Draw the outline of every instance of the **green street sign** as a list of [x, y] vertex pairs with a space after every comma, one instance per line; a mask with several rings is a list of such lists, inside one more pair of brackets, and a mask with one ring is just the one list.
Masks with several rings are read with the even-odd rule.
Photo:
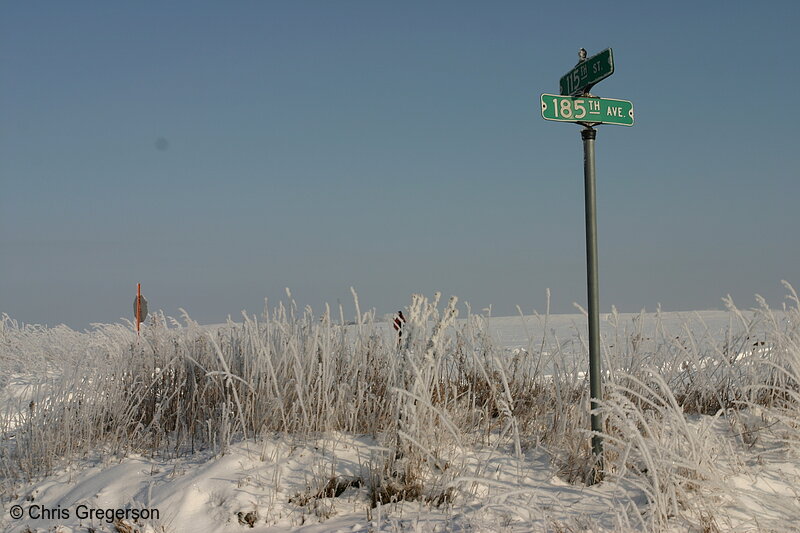
[[561, 95], [576, 96], [581, 94], [595, 84], [613, 74], [614, 68], [612, 49], [609, 48], [579, 63], [570, 71], [560, 79], [560, 87]]
[[546, 94], [541, 94], [542, 117], [547, 120], [585, 124], [612, 124], [628, 126], [633, 126], [634, 120], [633, 103], [629, 101], [594, 97], [577, 97]]

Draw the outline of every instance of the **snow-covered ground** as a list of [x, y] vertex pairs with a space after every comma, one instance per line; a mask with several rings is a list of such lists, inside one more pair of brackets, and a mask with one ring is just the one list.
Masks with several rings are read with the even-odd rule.
[[[645, 493], [626, 483], [602, 483], [592, 486], [570, 485], [555, 474], [545, 450], [528, 450], [519, 459], [509, 448], [477, 447], [459, 451], [459, 474], [451, 484], [460, 489], [457, 504], [436, 507], [424, 501], [405, 501], [372, 507], [364, 479], [369, 476], [370, 461], [377, 462], [385, 451], [366, 436], [329, 435], [323, 438], [299, 441], [281, 437], [237, 444], [222, 457], [203, 453], [170, 461], [132, 455], [122, 459], [86, 460], [29, 485], [13, 500], [4, 503], [4, 526], [7, 531], [125, 531], [106, 517], [88, 517], [91, 511], [139, 510], [147, 519], [126, 519], [140, 531], [214, 532], [249, 531], [248, 515], [253, 522], [253, 531], [354, 532], [383, 531], [608, 531], [647, 530], [622, 511], [647, 507]], [[732, 474], [723, 481], [733, 489], [721, 497], [713, 517], [720, 530], [795, 531], [800, 501], [800, 457], [766, 445], [743, 457], [746, 465], [724, 465]], [[315, 499], [311, 497], [330, 487], [331, 480], [338, 480], [344, 490], [336, 497], [335, 490]], [[21, 505], [26, 516], [20, 520], [9, 519], [12, 505]], [[722, 437], [732, 438], [728, 428], [718, 422], [713, 429]], [[673, 530], [681, 531], [687, 526], [679, 524]]]
[[[161, 532], [301, 531], [306, 532], [435, 531], [647, 531], [656, 525], [667, 531], [794, 531], [800, 514], [800, 443], [794, 411], [770, 411], [753, 403], [712, 413], [669, 411], [670, 393], [663, 394], [666, 414], [656, 422], [631, 402], [624, 380], [609, 388], [608, 471], [603, 481], [588, 486], [569, 473], [571, 453], [580, 454], [580, 444], [571, 449], [533, 423], [514, 418], [525, 398], [512, 398], [513, 375], [500, 380], [508, 386], [509, 415], [497, 414], [497, 422], [467, 433], [455, 428], [455, 410], [435, 429], [453, 436], [418, 443], [421, 434], [402, 434], [418, 452], [417, 480], [397, 479], [398, 485], [417, 487], [419, 492], [386, 500], [374, 487], [391, 487], [395, 473], [385, 471], [388, 465], [400, 469], [409, 458], [398, 458], [385, 433], [371, 434], [313, 429], [295, 432], [261, 431], [257, 436], [234, 432], [229, 446], [202, 445], [193, 452], [164, 453], [162, 449], [120, 451], [113, 443], [55, 459], [44, 473], [25, 477], [22, 467], [12, 467], [12, 452], [40, 406], [75, 400], [57, 385], [74, 363], [60, 364], [34, 353], [28, 367], [23, 350], [59, 342], [54, 332], [21, 336], [7, 325], [0, 332], [0, 362], [4, 377], [0, 384], [2, 495], [0, 525], [7, 532], [76, 532], [80, 531]], [[671, 386], [700, 375], [717, 363], [713, 351], [735, 344], [737, 352], [718, 370], [770, 356], [776, 330], [791, 332], [779, 340], [795, 340], [791, 313], [774, 313], [774, 325], [767, 320], [744, 321], [728, 310], [685, 313], [603, 315], [601, 322], [606, 362], [626, 366], [629, 357], [648, 365], [658, 349], [675, 352], [678, 363], [661, 371]], [[588, 364], [575, 354], [585, 353], [585, 316], [475, 318], [449, 325], [452, 330], [473, 328], [470, 346], [493, 345], [493, 357], [507, 359], [498, 368], [512, 368], [510, 361], [521, 354], [537, 354], [545, 371], [541, 383], [581, 383]], [[120, 332], [68, 334], [88, 354]], [[394, 339], [388, 323], [369, 324], [371, 334]], [[579, 397], [574, 404], [562, 408], [581, 420]], [[558, 409], [540, 424], [556, 428]], [[438, 342], [435, 327], [426, 332], [430, 346]], [[658, 380], [635, 390], [658, 391]], [[589, 440], [588, 433], [570, 433], [567, 437]], [[798, 396], [789, 378], [786, 394]], [[148, 375], [157, 376], [164, 370], [154, 366]], [[349, 326], [348, 343], [358, 326]], [[663, 450], [663, 457], [651, 457], [653, 451]]]

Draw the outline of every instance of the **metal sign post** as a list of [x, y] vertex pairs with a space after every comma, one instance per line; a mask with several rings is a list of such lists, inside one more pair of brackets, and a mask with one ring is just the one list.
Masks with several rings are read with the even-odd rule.
[[599, 286], [596, 205], [595, 149], [596, 131], [593, 126], [604, 124], [632, 126], [634, 121], [633, 105], [630, 101], [599, 98], [588, 93], [593, 85], [614, 73], [614, 63], [610, 47], [587, 60], [584, 48], [579, 51], [579, 63], [560, 80], [561, 95], [541, 94], [541, 112], [544, 120], [575, 123], [585, 127], [581, 132], [584, 154], [585, 213], [588, 308], [590, 403], [591, 412], [592, 450], [595, 460], [595, 465], [589, 482], [593, 483], [602, 479], [603, 465], [602, 419], [597, 410], [602, 397], [601, 364], [599, 330]]
[[598, 400], [602, 398], [601, 383], [601, 366], [599, 342], [599, 287], [596, 207], [595, 150], [596, 129], [587, 127], [581, 131], [584, 153], [585, 218], [588, 303], [589, 357], [590, 399], [592, 439], [592, 450], [596, 461], [594, 478], [597, 478], [603, 469], [602, 458], [603, 450], [601, 433], [602, 429], [602, 421], [600, 416], [597, 412]]

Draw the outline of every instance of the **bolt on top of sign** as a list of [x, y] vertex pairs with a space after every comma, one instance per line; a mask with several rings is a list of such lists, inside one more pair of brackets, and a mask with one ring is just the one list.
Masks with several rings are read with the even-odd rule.
[[577, 123], [587, 126], [610, 124], [632, 126], [634, 122], [633, 102], [623, 100], [600, 98], [589, 94], [589, 90], [597, 83], [614, 73], [614, 62], [611, 47], [587, 59], [585, 48], [579, 51], [579, 63], [560, 79], [561, 95], [541, 94], [542, 117], [546, 120]]

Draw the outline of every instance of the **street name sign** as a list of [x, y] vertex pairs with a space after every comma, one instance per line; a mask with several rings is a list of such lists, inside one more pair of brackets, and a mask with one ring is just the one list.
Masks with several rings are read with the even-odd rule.
[[633, 103], [629, 101], [594, 97], [577, 97], [548, 94], [541, 94], [542, 117], [546, 120], [577, 123], [582, 124], [610, 124], [632, 126], [634, 121]]
[[570, 96], [576, 96], [581, 94], [595, 84], [613, 74], [614, 68], [612, 49], [609, 48], [579, 63], [569, 72], [560, 78], [560, 87], [561, 95]]

